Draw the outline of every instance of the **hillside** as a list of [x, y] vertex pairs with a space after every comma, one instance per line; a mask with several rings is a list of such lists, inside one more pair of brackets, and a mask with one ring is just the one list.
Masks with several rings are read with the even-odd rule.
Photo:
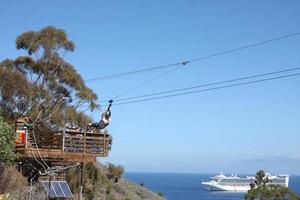
[[[84, 184], [85, 186], [83, 190], [85, 195], [85, 199], [89, 199], [90, 200], [94, 199], [120, 200], [137, 200], [141, 199], [146, 200], [163, 200], [164, 198], [159, 195], [160, 194], [155, 193], [144, 187], [136, 184], [121, 177], [117, 183], [113, 183], [107, 176], [108, 172], [105, 166], [99, 163], [95, 164], [87, 164], [85, 167], [85, 175]], [[70, 170], [67, 174], [67, 179], [69, 182], [70, 186], [73, 191], [75, 197], [79, 196], [78, 195], [78, 178], [73, 174], [77, 174], [76, 170]]]
[[[156, 200], [163, 200], [164, 198], [158, 194], [153, 192], [148, 189], [144, 187], [122, 178], [121, 177], [117, 183], [115, 183], [107, 177], [108, 172], [106, 167], [98, 163], [93, 164], [85, 164], [85, 171], [84, 186], [83, 191], [85, 200]], [[27, 183], [26, 178], [21, 175], [14, 167], [0, 167], [0, 199], [30, 199], [29, 194], [30, 189]], [[76, 200], [78, 199], [78, 175], [79, 169], [73, 169], [66, 172], [66, 176], [75, 199]], [[32, 199], [41, 200], [48, 199], [47, 195], [38, 182], [34, 184], [34, 188], [32, 191]], [[3, 198], [9, 194], [10, 198]]]

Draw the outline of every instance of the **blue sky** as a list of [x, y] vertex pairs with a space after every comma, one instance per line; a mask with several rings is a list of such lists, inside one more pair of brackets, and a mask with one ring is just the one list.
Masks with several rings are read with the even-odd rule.
[[[0, 60], [14, 57], [26, 53], [15, 49], [15, 39], [20, 33], [31, 30], [38, 30], [45, 26], [52, 25], [65, 30], [76, 45], [75, 52], [67, 55], [65, 59], [74, 65], [80, 74], [86, 79], [126, 71], [176, 62], [203, 56], [222, 51], [300, 31], [300, 2], [296, 0], [284, 1], [267, 0], [263, 1], [224, 1], [169, 0], [121, 1], [14, 1], [2, 0], [0, 6]], [[176, 172], [194, 173], [199, 172], [255, 173], [259, 169], [264, 169], [274, 173], [300, 174], [300, 96], [299, 77], [292, 78], [172, 98], [113, 107], [113, 119], [108, 131], [115, 137], [110, 157], [99, 161], [124, 165], [127, 171]], [[228, 79], [294, 67], [300, 67], [300, 36], [193, 63], [126, 95], [132, 96]], [[108, 99], [117, 94], [165, 71], [163, 70], [106, 80], [86, 83], [99, 95], [100, 100]], [[90, 113], [95, 120], [99, 119], [99, 112]]]

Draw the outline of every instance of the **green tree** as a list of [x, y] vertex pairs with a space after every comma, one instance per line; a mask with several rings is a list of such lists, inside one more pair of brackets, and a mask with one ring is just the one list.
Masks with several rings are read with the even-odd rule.
[[255, 183], [257, 186], [261, 186], [261, 185], [265, 186], [266, 183], [270, 181], [269, 180], [268, 176], [266, 176], [266, 172], [265, 174], [264, 170], [260, 170], [258, 171], [257, 172], [255, 178], [256, 178]]
[[259, 170], [256, 174], [256, 177], [255, 184], [251, 183], [250, 185], [250, 189], [245, 196], [245, 200], [299, 200], [300, 198], [292, 191], [288, 188], [280, 185], [271, 184], [266, 174], [263, 170]]
[[96, 104], [97, 96], [91, 89], [86, 86], [83, 80], [72, 65], [64, 59], [65, 54], [74, 51], [75, 47], [74, 43], [68, 39], [67, 35], [64, 30], [56, 28], [52, 26], [48, 26], [38, 31], [31, 31], [23, 33], [16, 38], [16, 48], [25, 50], [28, 55], [20, 56], [13, 60], [7, 59], [0, 63], [0, 103], [1, 113], [6, 119], [12, 121], [21, 115], [28, 115], [34, 118], [39, 114], [40, 110], [43, 111], [40, 117], [51, 122], [52, 124], [61, 125], [65, 109], [70, 120], [76, 120], [80, 123], [86, 123], [87, 119], [83, 112], [79, 112], [78, 109], [82, 104], [88, 104], [90, 109], [95, 109], [98, 105]]
[[254, 188], [248, 191], [249, 192], [245, 195], [245, 199], [248, 200], [298, 200], [300, 199], [293, 191], [286, 187], [279, 185], [271, 184], [269, 185], [262, 185]]
[[2, 117], [0, 117], [0, 159], [0, 164], [8, 165], [13, 163], [17, 156], [16, 155], [14, 151], [15, 141], [15, 135], [13, 127], [4, 122], [3, 121]]

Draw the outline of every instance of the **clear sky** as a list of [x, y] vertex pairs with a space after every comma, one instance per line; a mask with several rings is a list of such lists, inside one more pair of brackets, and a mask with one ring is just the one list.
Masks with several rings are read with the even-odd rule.
[[[228, 0], [180, 0], [79, 1], [68, 0], [34, 1], [0, 0], [0, 59], [13, 58], [26, 52], [15, 49], [15, 39], [20, 33], [52, 25], [65, 30], [76, 45], [75, 52], [67, 55], [65, 59], [74, 65], [84, 79], [153, 66], [161, 65], [207, 55], [218, 52], [300, 31], [300, 1], [296, 0], [256, 0], [252, 1]], [[99, 160], [123, 165], [127, 171], [170, 172], [180, 172], [195, 173], [200, 172], [254, 173], [259, 169], [264, 169], [274, 173], [300, 174], [300, 77], [292, 78], [171, 98], [113, 107], [112, 122], [108, 130], [113, 136], [113, 146], [108, 158]], [[194, 63], [192, 63], [126, 95], [132, 96], [228, 79], [294, 67], [300, 67], [300, 36]], [[117, 94], [165, 71], [163, 70], [112, 79], [86, 83], [99, 95], [100, 100], [108, 99]], [[99, 120], [99, 111], [91, 114], [95, 120]]]

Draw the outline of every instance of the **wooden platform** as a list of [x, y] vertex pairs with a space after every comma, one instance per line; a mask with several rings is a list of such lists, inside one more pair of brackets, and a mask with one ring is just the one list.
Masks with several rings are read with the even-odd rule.
[[39, 122], [33, 127], [27, 128], [25, 122], [19, 120], [16, 125], [17, 140], [16, 145], [16, 151], [20, 156], [22, 158], [33, 158], [42, 159], [46, 161], [53, 161], [57, 160], [65, 162], [96, 162], [96, 157], [104, 157], [108, 156], [108, 153], [111, 148], [112, 142], [112, 138], [109, 134], [105, 133], [97, 133], [93, 131], [82, 131], [66, 130], [54, 131], [48, 126], [43, 122]]

